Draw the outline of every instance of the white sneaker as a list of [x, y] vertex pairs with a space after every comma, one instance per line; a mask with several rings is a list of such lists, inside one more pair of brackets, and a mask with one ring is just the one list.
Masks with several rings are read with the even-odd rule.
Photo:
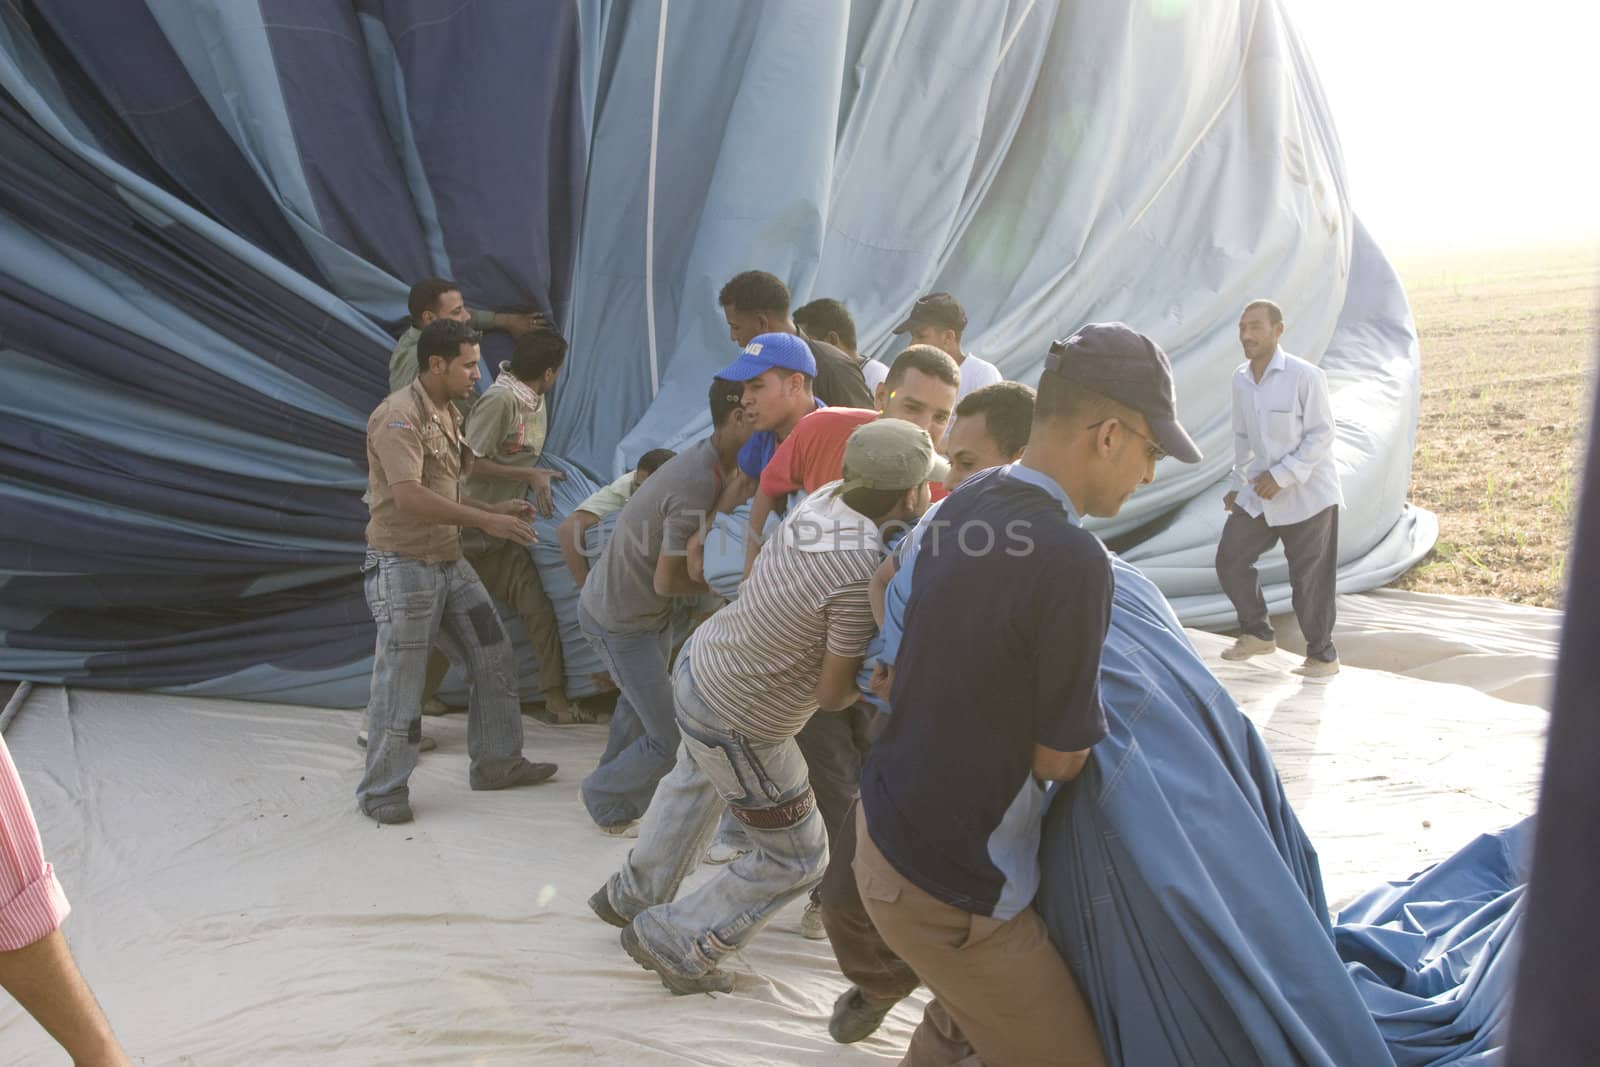
[[1250, 634], [1241, 634], [1232, 646], [1221, 653], [1221, 658], [1230, 661], [1239, 661], [1255, 656], [1273, 653], [1278, 649], [1274, 639], [1262, 639]]
[[708, 850], [704, 858], [705, 863], [711, 865], [724, 865], [732, 862], [749, 851], [749, 848], [731, 845], [721, 842], [714, 842]]
[[1338, 660], [1327, 661], [1315, 660], [1308, 657], [1300, 666], [1292, 669], [1291, 673], [1310, 678], [1327, 678], [1340, 672], [1340, 664]]
[[810, 940], [825, 940], [828, 936], [823, 921], [819, 904], [813, 900], [808, 903], [803, 915], [800, 926], [800, 931], [803, 937]]

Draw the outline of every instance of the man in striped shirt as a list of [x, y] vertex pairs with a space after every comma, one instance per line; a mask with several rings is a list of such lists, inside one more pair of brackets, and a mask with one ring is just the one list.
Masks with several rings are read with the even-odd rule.
[[[623, 948], [676, 994], [732, 990], [733, 978], [716, 967], [722, 957], [741, 948], [778, 909], [819, 881], [827, 862], [826, 836], [795, 736], [817, 710], [838, 711], [856, 702], [856, 677], [875, 626], [866, 589], [881, 556], [883, 528], [915, 520], [928, 506], [927, 481], [943, 477], [943, 466], [926, 431], [900, 420], [878, 420], [856, 430], [846, 447], [842, 480], [821, 487], [790, 514], [764, 551], [736, 601], [694, 632], [674, 670], [674, 703], [683, 740], [674, 770], [662, 781], [645, 816], [638, 843], [622, 869], [590, 898], [590, 907], [606, 922], [623, 928]], [[753, 848], [687, 897], [675, 899], [683, 878], [698, 865], [725, 804], [745, 826]]]

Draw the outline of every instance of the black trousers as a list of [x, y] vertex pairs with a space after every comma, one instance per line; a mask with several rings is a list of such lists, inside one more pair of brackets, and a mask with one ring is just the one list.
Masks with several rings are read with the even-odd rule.
[[1275, 638], [1255, 562], [1281, 540], [1287, 559], [1294, 611], [1307, 643], [1307, 658], [1331, 662], [1338, 657], [1331, 638], [1335, 620], [1338, 518], [1338, 507], [1334, 505], [1301, 522], [1282, 526], [1269, 526], [1264, 517], [1252, 516], [1235, 506], [1225, 523], [1216, 554], [1216, 569], [1223, 590], [1235, 608], [1242, 631], [1266, 640]]
[[[836, 848], [840, 832], [859, 786], [861, 770], [873, 738], [876, 710], [869, 704], [859, 702], [843, 712], [816, 712], [796, 737], [796, 741], [806, 761], [818, 812], [827, 830], [830, 852]], [[812, 890], [811, 900], [820, 901], [820, 888]]]

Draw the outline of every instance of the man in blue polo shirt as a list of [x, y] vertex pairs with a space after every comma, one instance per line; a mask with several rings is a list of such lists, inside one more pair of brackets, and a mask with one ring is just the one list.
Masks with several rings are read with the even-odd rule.
[[889, 722], [863, 769], [855, 872], [863, 904], [885, 942], [912, 967], [937, 998], [913, 1038], [908, 1062], [946, 1062], [966, 1043], [983, 1062], [1102, 1064], [1099, 1041], [1083, 997], [1031, 904], [1039, 879], [1038, 846], [1047, 782], [1076, 778], [1105, 729], [1098, 679], [1100, 653], [1111, 613], [1112, 583], [1109, 557], [1096, 538], [1078, 526], [1078, 515], [1113, 516], [1164, 455], [1195, 463], [1201, 455], [1177, 421], [1170, 365], [1160, 347], [1122, 324], [1092, 324], [1052, 347], [1037, 395], [1032, 431], [1023, 461], [974, 476], [949, 497], [924, 527], [900, 576], [912, 586], [896, 661]]

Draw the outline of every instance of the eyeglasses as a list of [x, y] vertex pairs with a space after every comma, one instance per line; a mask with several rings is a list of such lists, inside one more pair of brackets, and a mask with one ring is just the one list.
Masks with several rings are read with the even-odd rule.
[[1110, 416], [1084, 428], [1092, 430], [1115, 418], [1120, 426], [1146, 442], [1146, 456], [1153, 462], [1158, 462], [1167, 457], [1168, 453], [1149, 437], [1128, 424], [1126, 420], [1116, 416]]

